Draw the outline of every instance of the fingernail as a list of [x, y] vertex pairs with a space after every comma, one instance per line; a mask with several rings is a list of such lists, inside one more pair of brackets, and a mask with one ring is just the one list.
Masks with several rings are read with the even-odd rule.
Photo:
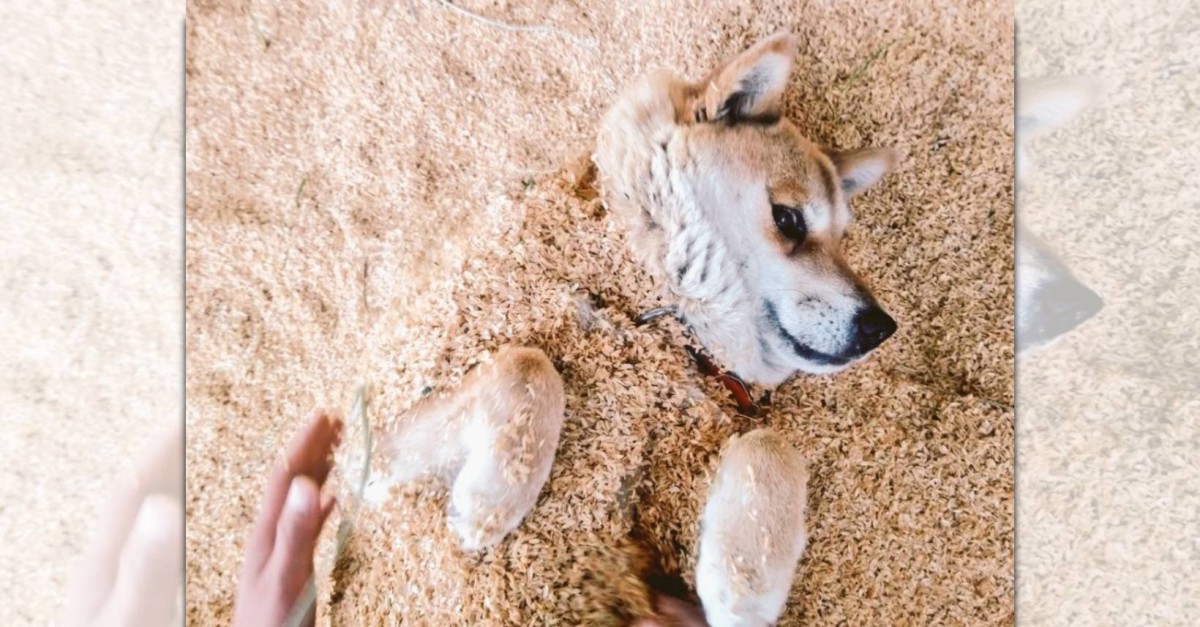
[[287, 508], [296, 512], [304, 512], [309, 511], [313, 508], [314, 502], [312, 490], [302, 484], [307, 480], [302, 477], [295, 477], [292, 481], [290, 485], [286, 501]]

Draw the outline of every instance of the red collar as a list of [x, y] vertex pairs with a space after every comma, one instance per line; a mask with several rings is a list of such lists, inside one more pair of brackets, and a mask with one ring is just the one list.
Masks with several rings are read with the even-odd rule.
[[[687, 346], [685, 348], [703, 375], [715, 377], [729, 390], [738, 406], [738, 413], [750, 417], [760, 417], [763, 413], [763, 408], [770, 405], [770, 391], [766, 392], [757, 403], [752, 399], [749, 386], [735, 373], [721, 370], [703, 349]], [[678, 313], [675, 306], [667, 306], [653, 309], [636, 316], [635, 323], [640, 327], [660, 317], [670, 315], [678, 319]]]

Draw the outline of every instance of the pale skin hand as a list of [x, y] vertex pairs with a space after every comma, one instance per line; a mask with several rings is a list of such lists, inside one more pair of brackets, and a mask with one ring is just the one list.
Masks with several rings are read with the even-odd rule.
[[[335, 504], [333, 496], [320, 494], [332, 467], [332, 452], [340, 442], [342, 427], [341, 419], [325, 412], [317, 412], [293, 439], [281, 459], [272, 470], [254, 527], [248, 539], [238, 589], [233, 626], [238, 627], [282, 625], [303, 595], [307, 584], [314, 571], [313, 556], [318, 537]], [[315, 623], [315, 613], [309, 612], [300, 624], [310, 626]]]
[[689, 602], [670, 596], [654, 593], [653, 598], [653, 605], [657, 616], [652, 618], [640, 618], [633, 622], [631, 627], [708, 627], [702, 611], [699, 607]]
[[183, 473], [182, 457], [183, 441], [182, 426], [177, 424], [147, 449], [132, 469], [119, 477], [100, 517], [95, 536], [85, 551], [79, 568], [69, 585], [63, 620], [65, 626], [110, 626], [163, 627], [179, 620], [178, 600], [183, 578], [183, 516], [181, 500]]
[[[120, 478], [101, 518], [100, 528], [69, 588], [63, 626], [164, 627], [179, 620], [178, 596], [183, 576], [183, 515], [181, 502], [183, 433], [178, 424], [145, 452], [133, 470]], [[319, 411], [290, 443], [282, 459], [273, 468], [255, 525], [249, 537], [239, 585], [234, 626], [282, 625], [302, 595], [313, 570], [313, 556], [318, 536], [335, 504], [331, 495], [320, 496], [321, 490], [332, 468], [332, 450], [340, 443], [342, 420]], [[638, 618], [633, 627], [708, 627], [699, 607], [673, 597], [655, 594], [654, 603], [657, 618]], [[316, 616], [310, 613], [301, 624], [313, 626]]]

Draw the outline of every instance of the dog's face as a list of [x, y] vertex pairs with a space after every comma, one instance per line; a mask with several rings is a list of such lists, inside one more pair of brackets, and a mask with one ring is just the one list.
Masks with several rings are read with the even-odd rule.
[[[1026, 228], [1019, 228], [1017, 235], [1016, 251], [1017, 345], [1018, 355], [1046, 345], [1061, 337], [1098, 313], [1103, 307], [1103, 300], [1073, 274], [1046, 243]], [[1019, 189], [1027, 185], [1035, 166], [1028, 153], [1028, 142], [1060, 127], [1089, 105], [1096, 97], [1099, 87], [1091, 80], [1078, 78], [1045, 78], [1021, 81], [1018, 87], [1017, 112], [1017, 183]]]
[[836, 371], [867, 355], [895, 332], [896, 325], [843, 257], [843, 240], [852, 220], [847, 200], [879, 179], [895, 160], [889, 150], [867, 149], [850, 153], [826, 152], [807, 140], [791, 122], [781, 118], [772, 124], [743, 123], [711, 124], [697, 129], [689, 139], [695, 161], [715, 166], [707, 171], [696, 169], [694, 184], [713, 188], [697, 196], [699, 210], [722, 239], [727, 253], [738, 260], [738, 273], [753, 295], [760, 323], [756, 332], [766, 354], [788, 369], [815, 373]]
[[667, 73], [653, 74], [632, 86], [604, 120], [596, 157], [607, 202], [624, 219], [635, 254], [665, 279], [682, 313], [703, 343], [746, 379], [774, 386], [795, 372], [825, 373], [837, 371], [866, 356], [895, 332], [896, 325], [844, 259], [842, 241], [852, 221], [848, 201], [878, 181], [895, 163], [895, 154], [883, 148], [841, 152], [824, 149], [809, 141], [781, 112], [781, 97], [791, 72], [795, 41], [787, 34], [765, 40], [721, 66], [699, 83], [686, 83]]

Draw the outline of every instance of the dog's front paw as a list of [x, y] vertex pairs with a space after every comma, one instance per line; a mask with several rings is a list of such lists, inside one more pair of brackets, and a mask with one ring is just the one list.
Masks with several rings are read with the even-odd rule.
[[383, 477], [375, 477], [369, 479], [363, 491], [363, 502], [369, 506], [374, 507], [379, 507], [389, 500], [391, 496], [391, 489], [394, 483]]
[[451, 529], [459, 536], [462, 550], [469, 553], [481, 551], [498, 543], [511, 529], [512, 525], [505, 524], [506, 518], [505, 513], [496, 510], [482, 511], [474, 507], [457, 507], [451, 502], [448, 514], [448, 523]]

